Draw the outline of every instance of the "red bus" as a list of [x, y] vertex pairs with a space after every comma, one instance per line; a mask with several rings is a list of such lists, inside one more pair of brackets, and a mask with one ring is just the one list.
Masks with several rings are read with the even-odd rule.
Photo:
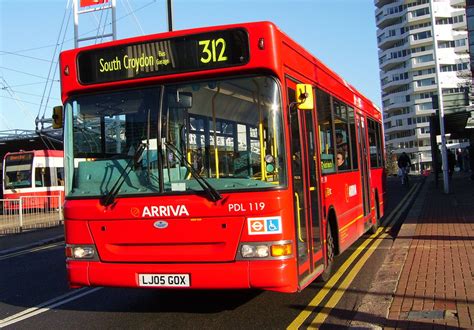
[[63, 52], [60, 57], [62, 96], [64, 104], [64, 135], [66, 190], [65, 211], [66, 260], [70, 287], [102, 286], [199, 289], [250, 288], [288, 292], [300, 291], [318, 276], [328, 277], [335, 256], [346, 249], [368, 230], [376, 228], [384, 209], [384, 172], [382, 114], [376, 106], [270, 22], [259, 22], [170, 32], [116, 41]]
[[[59, 203], [64, 199], [64, 177], [63, 154], [63, 150], [33, 150], [7, 153], [4, 157], [3, 166], [3, 198], [7, 200], [17, 200], [21, 198], [26, 198], [22, 208], [57, 208]], [[19, 204], [6, 201], [3, 208], [17, 208]], [[60, 195], [59, 199], [53, 198]]]

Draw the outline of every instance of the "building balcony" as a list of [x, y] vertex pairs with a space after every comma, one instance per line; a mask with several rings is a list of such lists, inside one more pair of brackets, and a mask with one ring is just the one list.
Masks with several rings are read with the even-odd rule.
[[407, 21], [408, 23], [419, 24], [431, 22], [431, 15], [429, 14], [418, 16], [413, 16], [409, 13], [407, 16]]
[[[397, 120], [401, 120], [405, 122], [407, 122], [407, 119], [413, 117], [413, 114], [411, 113], [399, 113], [395, 115], [390, 114], [392, 113], [387, 113], [388, 116], [386, 117], [384, 121], [387, 122], [396, 122]], [[411, 125], [405, 125], [406, 130], [407, 129], [412, 129], [416, 127], [412, 127], [413, 125], [413, 124]]]
[[[380, 64], [380, 69], [385, 72], [387, 72], [389, 71], [398, 65], [408, 60], [410, 57], [411, 56], [407, 55], [406, 56], [394, 58], [387, 58], [381, 63]], [[406, 67], [405, 70], [407, 70]]]
[[414, 59], [413, 61], [412, 59], [412, 70], [421, 70], [436, 66], [435, 65], [435, 61], [434, 60], [425, 62], [415, 63]]
[[465, 31], [467, 30], [467, 26], [465, 21], [463, 22], [453, 23], [452, 25], [452, 29], [456, 31]]
[[384, 112], [388, 114], [390, 114], [392, 112], [399, 110], [399, 109], [411, 106], [413, 104], [411, 101], [401, 100], [397, 102], [396, 100], [395, 102], [395, 98], [388, 98], [384, 104], [383, 107]]
[[433, 37], [424, 38], [422, 39], [414, 40], [412, 36], [408, 39], [408, 43], [410, 47], [419, 47], [427, 45], [432, 45], [434, 41], [433, 38]]
[[459, 7], [460, 6], [465, 7], [466, 3], [466, 0], [451, 0], [450, 3], [453, 6]]
[[382, 84], [382, 88], [385, 93], [389, 93], [395, 90], [400, 87], [408, 84], [410, 80], [407, 78], [408, 79], [403, 79], [389, 80]]
[[417, 116], [422, 116], [420, 115], [428, 116], [435, 112], [435, 110], [433, 109], [422, 109], [421, 110], [420, 105], [415, 105], [415, 110], [414, 115]]
[[399, 3], [394, 6], [387, 6], [383, 8], [378, 12], [376, 14], [376, 25], [379, 29], [383, 29], [387, 27], [395, 25], [404, 23], [406, 20], [405, 16], [406, 16], [407, 9], [403, 9], [402, 11], [396, 12], [392, 9], [398, 9]]
[[405, 34], [403, 35], [398, 34], [393, 36], [379, 37], [378, 40], [378, 47], [382, 50], [386, 50], [394, 47], [394, 45], [401, 41], [406, 37]]
[[413, 87], [414, 92], [417, 93], [423, 93], [435, 91], [437, 90], [437, 86], [436, 84], [424, 86], [418, 86], [417, 87], [416, 82], [414, 82]]
[[395, 3], [397, 1], [395, 0], [374, 0], [374, 3], [377, 8], [382, 8], [382, 7], [387, 5], [391, 3]]
[[465, 45], [456, 47], [455, 46], [454, 50], [456, 54], [468, 54], [469, 52], [468, 44]]

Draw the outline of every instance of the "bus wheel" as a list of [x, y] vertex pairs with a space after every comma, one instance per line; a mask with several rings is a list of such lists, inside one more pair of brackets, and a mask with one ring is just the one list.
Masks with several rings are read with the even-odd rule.
[[375, 234], [377, 231], [380, 225], [380, 215], [378, 198], [375, 198], [375, 223], [369, 228], [368, 233], [371, 234]]
[[331, 228], [332, 227], [328, 224], [326, 232], [326, 244], [327, 258], [327, 262], [325, 270], [323, 272], [320, 277], [323, 282], [327, 282], [330, 278], [332, 274], [332, 267], [335, 255], [335, 243]]

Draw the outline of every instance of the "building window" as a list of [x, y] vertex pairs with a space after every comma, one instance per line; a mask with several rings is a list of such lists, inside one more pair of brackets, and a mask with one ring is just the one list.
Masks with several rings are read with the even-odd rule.
[[420, 56], [414, 58], [414, 63], [416, 64], [429, 62], [434, 60], [433, 54], [429, 54]]
[[428, 7], [425, 8], [419, 9], [418, 9], [414, 11], [411, 12], [412, 16], [413, 17], [417, 17], [421, 16], [428, 15], [430, 12]]
[[420, 40], [424, 39], [429, 38], [432, 36], [431, 33], [431, 31], [424, 31], [419, 33], [413, 34], [413, 40]]
[[436, 83], [434, 78], [425, 78], [427, 79], [423, 79], [415, 81], [417, 87], [421, 87], [435, 85]]

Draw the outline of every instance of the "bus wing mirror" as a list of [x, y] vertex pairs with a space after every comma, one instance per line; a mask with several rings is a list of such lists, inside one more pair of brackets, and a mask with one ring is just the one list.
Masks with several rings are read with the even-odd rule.
[[314, 108], [314, 102], [313, 89], [311, 85], [309, 84], [297, 84], [296, 87], [296, 95], [297, 105], [298, 109], [303, 110], [313, 110]]
[[52, 124], [53, 129], [58, 129], [63, 127], [63, 106], [56, 106], [53, 108], [52, 121], [53, 119]]

